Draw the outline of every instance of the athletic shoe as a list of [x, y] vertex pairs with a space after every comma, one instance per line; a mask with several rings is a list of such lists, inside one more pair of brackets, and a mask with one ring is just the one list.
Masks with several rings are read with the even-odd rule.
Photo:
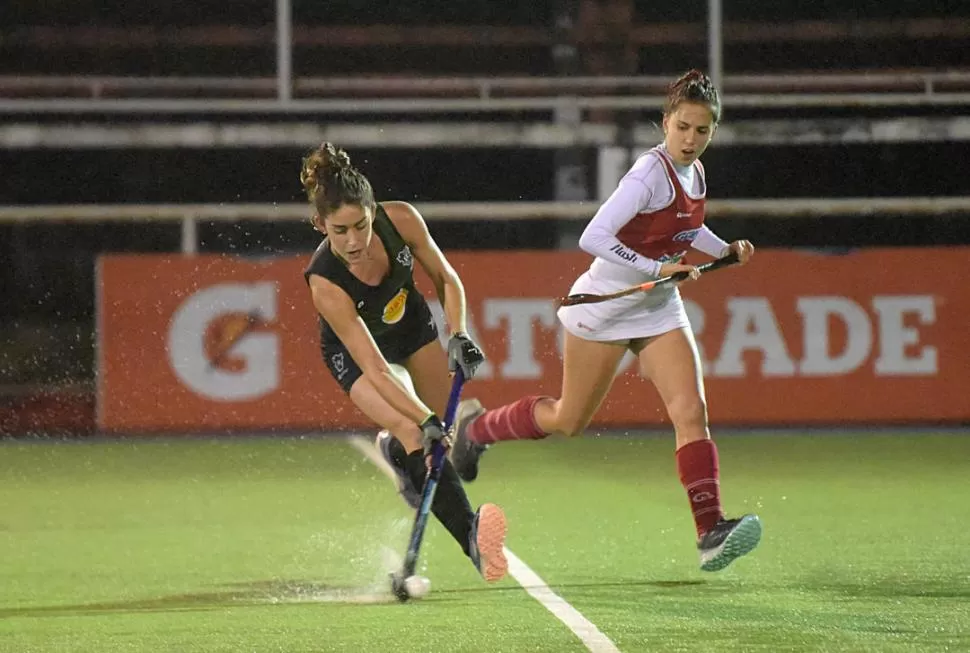
[[475, 516], [469, 538], [469, 556], [483, 577], [488, 582], [495, 582], [504, 577], [507, 572], [508, 564], [504, 551], [504, 542], [507, 531], [507, 523], [504, 513], [500, 507], [494, 504], [487, 503], [481, 505]]
[[473, 421], [486, 411], [477, 399], [468, 399], [460, 402], [456, 412], [454, 434], [454, 441], [450, 449], [449, 455], [459, 477], [467, 483], [477, 479], [479, 460], [482, 454], [489, 447], [471, 441], [467, 436], [467, 429]]
[[417, 491], [405, 469], [404, 462], [406, 455], [406, 451], [398, 440], [386, 430], [381, 430], [376, 437], [375, 444], [383, 458], [393, 470], [396, 476], [396, 483], [399, 493], [412, 509], [417, 509], [421, 501], [421, 494]]
[[758, 516], [749, 514], [737, 519], [721, 520], [700, 538], [697, 545], [700, 556], [700, 568], [704, 571], [717, 571], [723, 569], [736, 559], [752, 551], [759, 543], [762, 533], [762, 525]]

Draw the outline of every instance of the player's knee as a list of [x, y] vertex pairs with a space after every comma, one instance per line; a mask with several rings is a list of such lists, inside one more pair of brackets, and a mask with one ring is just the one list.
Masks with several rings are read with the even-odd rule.
[[407, 452], [409, 453], [422, 447], [422, 433], [419, 427], [415, 424], [402, 417], [402, 419], [390, 426], [389, 430], [401, 443]]
[[706, 429], [707, 421], [707, 414], [706, 403], [699, 395], [691, 393], [676, 397], [667, 406], [668, 415], [675, 428], [679, 431], [699, 429]]

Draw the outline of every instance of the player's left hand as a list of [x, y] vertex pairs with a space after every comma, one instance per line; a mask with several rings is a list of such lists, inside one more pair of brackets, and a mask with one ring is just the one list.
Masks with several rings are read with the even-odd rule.
[[740, 265], [746, 264], [754, 254], [754, 246], [749, 240], [737, 240], [729, 244], [730, 251], [736, 254]]
[[436, 414], [430, 414], [419, 426], [422, 432], [422, 443], [427, 467], [430, 469], [433, 446], [437, 442], [441, 443], [445, 450], [450, 449], [451, 441], [446, 432], [443, 424]]
[[449, 370], [453, 374], [460, 366], [465, 379], [471, 379], [480, 365], [484, 362], [485, 358], [481, 349], [470, 337], [463, 333], [456, 333], [451, 336], [447, 346]]

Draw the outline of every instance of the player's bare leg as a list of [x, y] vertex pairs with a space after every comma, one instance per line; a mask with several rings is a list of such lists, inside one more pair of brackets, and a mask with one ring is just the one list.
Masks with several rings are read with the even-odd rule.
[[718, 571], [756, 547], [761, 537], [761, 523], [757, 515], [746, 515], [738, 519], [725, 519], [721, 505], [717, 448], [709, 434], [703, 379], [695, 341], [690, 330], [683, 328], [637, 342], [631, 348], [637, 353], [643, 374], [652, 380], [664, 404], [675, 430], [676, 442], [676, 457], [679, 474], [688, 496], [697, 531], [701, 568], [706, 571]]
[[684, 328], [673, 330], [655, 337], [638, 340], [630, 348], [638, 357], [642, 374], [654, 384], [664, 404], [675, 431], [676, 445], [678, 449], [692, 442], [710, 438], [707, 421], [707, 408], [701, 368], [695, 342], [689, 329]]
[[411, 355], [403, 364], [411, 378], [416, 393], [422, 401], [439, 415], [444, 416], [452, 385], [452, 379], [448, 371], [447, 355], [437, 340], [427, 344]]
[[619, 365], [627, 349], [627, 342], [601, 342], [588, 340], [578, 337], [567, 331], [565, 334], [562, 389], [560, 398], [556, 400], [546, 399], [536, 404], [534, 414], [537, 425], [547, 434], [556, 433], [571, 437], [579, 436], [590, 423], [611, 388]]
[[500, 440], [525, 439], [540, 439], [554, 433], [570, 436], [580, 435], [592, 419], [611, 387], [618, 366], [626, 350], [626, 342], [599, 342], [582, 339], [566, 331], [565, 336], [562, 391], [560, 398], [529, 396], [497, 409], [486, 412], [474, 398], [461, 403], [456, 421], [456, 436], [452, 456], [456, 468], [463, 480], [470, 481], [477, 477], [480, 457], [489, 445]]
[[417, 425], [412, 422], [384, 400], [370, 382], [363, 376], [352, 385], [349, 395], [353, 403], [368, 417], [381, 427], [376, 439], [375, 444], [382, 456], [391, 466], [397, 475], [397, 486], [402, 497], [412, 508], [416, 508], [420, 500], [420, 486], [416, 487], [406, 469], [406, 461], [408, 454], [421, 449], [421, 432]]

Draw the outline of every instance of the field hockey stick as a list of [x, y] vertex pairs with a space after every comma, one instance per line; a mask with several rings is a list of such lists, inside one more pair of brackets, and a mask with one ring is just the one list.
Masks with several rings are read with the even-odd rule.
[[[440, 441], [434, 441], [431, 450], [431, 464], [425, 482], [419, 506], [412, 529], [402, 570], [397, 574], [392, 574], [392, 589], [398, 600], [405, 601], [409, 598], [404, 581], [414, 574], [420, 548], [438, 483], [446, 451], [444, 444]], [[444, 417], [443, 425], [446, 436], [450, 435], [464, 381], [464, 376], [459, 366], [455, 373]]]
[[[559, 300], [559, 306], [572, 306], [586, 304], [593, 304], [627, 296], [635, 293], [646, 292], [658, 287], [662, 287], [686, 280], [689, 276], [687, 272], [680, 272], [655, 280], [632, 286], [613, 293], [605, 294], [581, 293], [568, 295]], [[736, 264], [739, 260], [736, 252], [732, 252], [725, 257], [697, 266], [700, 273], [703, 274]]]

